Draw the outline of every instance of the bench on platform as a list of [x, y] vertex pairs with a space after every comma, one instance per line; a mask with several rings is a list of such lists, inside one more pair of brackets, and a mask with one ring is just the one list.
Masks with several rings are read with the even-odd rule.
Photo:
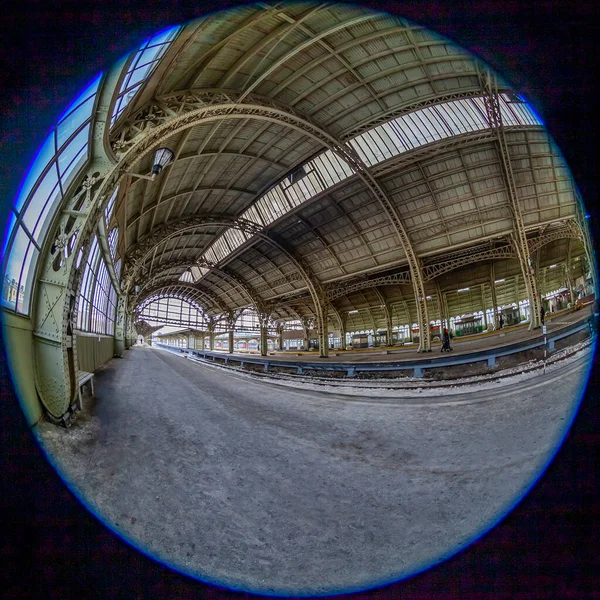
[[81, 390], [86, 383], [90, 382], [92, 395], [93, 396], [95, 395], [94, 384], [94, 374], [89, 372], [79, 371], [78, 374], [78, 409], [81, 410], [82, 408], [82, 394]]

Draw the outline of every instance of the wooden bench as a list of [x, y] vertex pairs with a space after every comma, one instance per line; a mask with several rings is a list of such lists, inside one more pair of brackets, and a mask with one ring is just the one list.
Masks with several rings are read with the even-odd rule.
[[93, 396], [95, 395], [94, 384], [94, 374], [89, 372], [79, 371], [78, 374], [78, 409], [82, 411], [82, 394], [81, 390], [86, 383], [90, 382], [92, 395]]

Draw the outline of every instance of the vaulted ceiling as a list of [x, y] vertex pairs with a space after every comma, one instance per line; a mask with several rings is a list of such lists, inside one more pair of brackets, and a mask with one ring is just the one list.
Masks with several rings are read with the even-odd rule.
[[[310, 3], [253, 4], [200, 18], [183, 26], [148, 80], [113, 125], [110, 138], [117, 143], [157, 111], [184, 111], [186, 102], [232, 106], [231, 111], [193, 121], [160, 141], [175, 152], [175, 160], [153, 181], [131, 177], [120, 188], [113, 224], [122, 230], [119, 253], [125, 265], [124, 275], [140, 302], [156, 294], [175, 293], [194, 300], [209, 313], [218, 314], [260, 301], [279, 319], [311, 314], [314, 309], [298, 260], [332, 298], [334, 311], [351, 312], [356, 326], [384, 320], [382, 305], [388, 304], [414, 321], [415, 298], [406, 273], [409, 265], [389, 217], [369, 184], [357, 172], [325, 183], [296, 203], [288, 199], [285, 209], [268, 208], [273, 212], [260, 227], [248, 225], [251, 207], [266, 206], [265, 195], [276, 186], [292, 186], [298, 166], [313, 164], [334, 144], [355, 145], [374, 180], [392, 204], [425, 271], [426, 293], [435, 296], [436, 285], [451, 292], [460, 285], [488, 283], [490, 260], [508, 277], [518, 276], [520, 265], [510, 247], [515, 224], [500, 153], [490, 130], [472, 123], [481, 118], [482, 66], [469, 53], [424, 28], [397, 17], [354, 6]], [[576, 240], [577, 191], [560, 151], [530, 110], [527, 117], [520, 98], [500, 79], [506, 112], [516, 116], [506, 124], [506, 139], [519, 203], [532, 252], [539, 252], [541, 269], [565, 257], [569, 238], [572, 257], [584, 254], [582, 243]], [[149, 153], [134, 166], [135, 173], [149, 173], [153, 164]], [[239, 241], [220, 252], [215, 250], [227, 234], [232, 239], [236, 230]], [[391, 148], [390, 126], [405, 143], [404, 149]]]

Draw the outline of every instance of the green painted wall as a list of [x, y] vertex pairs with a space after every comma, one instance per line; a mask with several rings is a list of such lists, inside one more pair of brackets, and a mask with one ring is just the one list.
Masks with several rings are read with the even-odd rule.
[[44, 412], [35, 387], [33, 357], [33, 346], [32, 323], [28, 318], [16, 315], [7, 311], [3, 311], [3, 337], [8, 358], [8, 363], [14, 386], [29, 425], [35, 424], [41, 417]]
[[76, 331], [76, 344], [79, 367], [81, 371], [93, 372], [113, 357], [114, 353], [114, 338], [111, 336], [107, 336]]
[[[30, 425], [35, 424], [42, 417], [43, 408], [38, 396], [35, 386], [33, 356], [33, 343], [32, 324], [29, 319], [3, 310], [3, 337], [8, 357], [8, 362], [13, 382], [27, 420]], [[76, 338], [79, 366], [80, 370], [92, 372], [112, 358], [114, 354], [114, 338], [110, 336], [99, 336], [95, 334], [76, 332]]]

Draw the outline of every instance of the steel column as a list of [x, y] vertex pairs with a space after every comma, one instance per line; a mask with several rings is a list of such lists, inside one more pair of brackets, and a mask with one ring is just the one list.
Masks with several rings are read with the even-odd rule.
[[514, 177], [500, 109], [500, 99], [496, 75], [487, 69], [481, 69], [479, 74], [484, 93], [484, 100], [486, 108], [488, 121], [496, 139], [509, 200], [513, 215], [513, 238], [531, 308], [531, 317], [529, 329], [540, 327], [540, 309], [541, 305], [527, 239]]
[[[35, 294], [32, 303], [34, 375], [37, 392], [48, 414], [52, 419], [68, 425], [71, 421], [76, 405], [78, 387], [78, 365], [76, 341], [73, 331], [77, 316], [77, 295], [90, 247], [89, 242], [95, 231], [108, 197], [98, 194], [99, 183], [105, 175], [113, 170], [116, 161], [108, 142], [109, 109], [125, 62], [124, 58], [106, 74], [99, 88], [91, 127], [90, 150], [90, 160], [87, 166], [73, 182], [56, 213], [44, 243], [39, 261]], [[79, 258], [80, 268], [75, 267]], [[117, 282], [117, 294], [121, 293]]]
[[568, 239], [567, 261], [564, 263], [565, 277], [565, 282], [569, 291], [570, 303], [572, 307], [575, 301], [574, 298], [573, 282], [572, 273], [572, 239]]
[[115, 338], [114, 355], [117, 357], [122, 357], [125, 347], [125, 318], [127, 302], [127, 297], [121, 294], [118, 298], [118, 301], [116, 311], [114, 340]]
[[495, 284], [495, 266], [492, 261], [490, 264], [490, 288], [491, 294], [494, 323], [494, 329], [497, 330], [499, 326], [498, 304], [497, 300]]

